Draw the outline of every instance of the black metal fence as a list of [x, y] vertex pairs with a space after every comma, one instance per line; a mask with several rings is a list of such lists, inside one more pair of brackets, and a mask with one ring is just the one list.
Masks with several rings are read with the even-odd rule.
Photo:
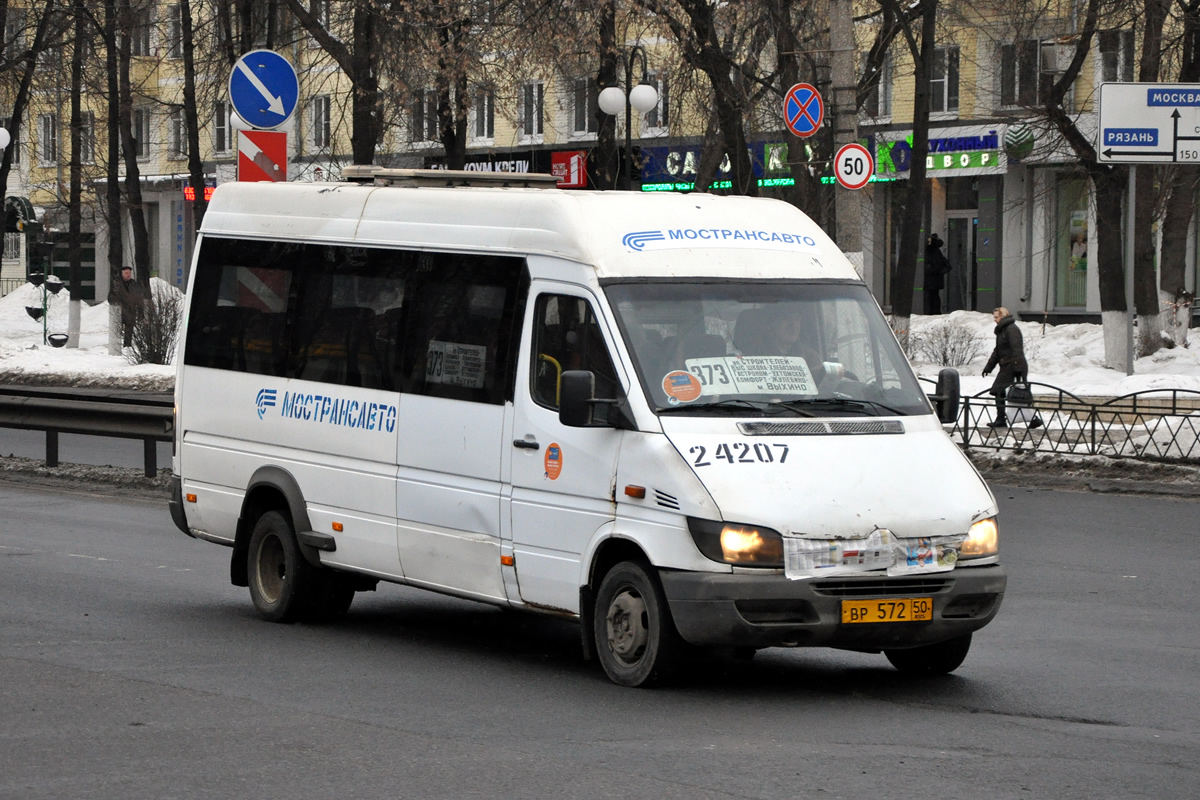
[[1200, 463], [1200, 392], [1180, 389], [1159, 389], [1142, 391], [1103, 401], [1089, 401], [1049, 384], [1029, 382], [1035, 396], [1032, 408], [1015, 407], [1011, 402], [1007, 404], [1008, 427], [990, 428], [996, 412], [994, 398], [988, 390], [963, 399], [959, 415], [949, 435], [966, 448], [1031, 451], [1060, 454], [1103, 456], [1184, 463]]

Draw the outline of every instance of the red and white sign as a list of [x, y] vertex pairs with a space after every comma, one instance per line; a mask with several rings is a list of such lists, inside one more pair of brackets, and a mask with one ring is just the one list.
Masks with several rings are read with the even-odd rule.
[[860, 189], [867, 185], [874, 173], [874, 164], [870, 152], [863, 145], [856, 143], [851, 143], [843, 146], [837, 151], [834, 161], [834, 169], [837, 182], [846, 189], [855, 190]]
[[792, 133], [801, 138], [806, 138], [815, 134], [821, 127], [824, 116], [824, 103], [816, 87], [806, 83], [798, 83], [789, 90], [784, 100], [784, 116], [785, 124]]
[[287, 133], [277, 131], [243, 130], [239, 132], [238, 147], [238, 181], [287, 181]]
[[587, 188], [587, 172], [586, 168], [587, 156], [587, 151], [563, 151], [551, 153], [551, 173], [558, 179], [557, 188]]

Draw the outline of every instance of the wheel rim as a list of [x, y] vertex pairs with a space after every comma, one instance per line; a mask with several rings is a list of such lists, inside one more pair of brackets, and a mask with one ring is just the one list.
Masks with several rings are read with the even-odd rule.
[[644, 601], [638, 593], [630, 587], [625, 587], [611, 600], [606, 617], [607, 637], [610, 650], [615, 657], [625, 663], [635, 663], [645, 651], [649, 638], [646, 609]]
[[277, 536], [270, 536], [265, 538], [260, 545], [257, 560], [257, 582], [263, 599], [272, 604], [276, 603], [280, 598], [286, 577], [286, 558], [283, 546]]

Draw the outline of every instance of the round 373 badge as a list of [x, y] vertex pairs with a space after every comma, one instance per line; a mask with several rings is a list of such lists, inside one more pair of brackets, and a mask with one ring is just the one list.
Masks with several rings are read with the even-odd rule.
[[563, 464], [561, 446], [556, 442], [551, 442], [545, 450], [544, 460], [545, 476], [551, 480], [555, 480], [560, 476]]
[[663, 383], [663, 389], [668, 398], [668, 402], [672, 405], [694, 401], [701, 396], [702, 387], [698, 378], [690, 373], [681, 370], [671, 372], [664, 376]]

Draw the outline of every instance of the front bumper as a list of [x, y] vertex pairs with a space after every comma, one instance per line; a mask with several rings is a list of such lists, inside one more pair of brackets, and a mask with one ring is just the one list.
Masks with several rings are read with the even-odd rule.
[[[873, 652], [932, 644], [980, 629], [993, 619], [1002, 601], [1007, 578], [1002, 565], [960, 568], [948, 572], [917, 576], [891, 577], [884, 575], [844, 576], [823, 579], [789, 580], [783, 574], [707, 573], [661, 570], [660, 577], [676, 627], [685, 641], [697, 645], [768, 647], [777, 646], [821, 646]], [[846, 624], [841, 623], [841, 600], [904, 597], [931, 597], [934, 605], [932, 621]]]

